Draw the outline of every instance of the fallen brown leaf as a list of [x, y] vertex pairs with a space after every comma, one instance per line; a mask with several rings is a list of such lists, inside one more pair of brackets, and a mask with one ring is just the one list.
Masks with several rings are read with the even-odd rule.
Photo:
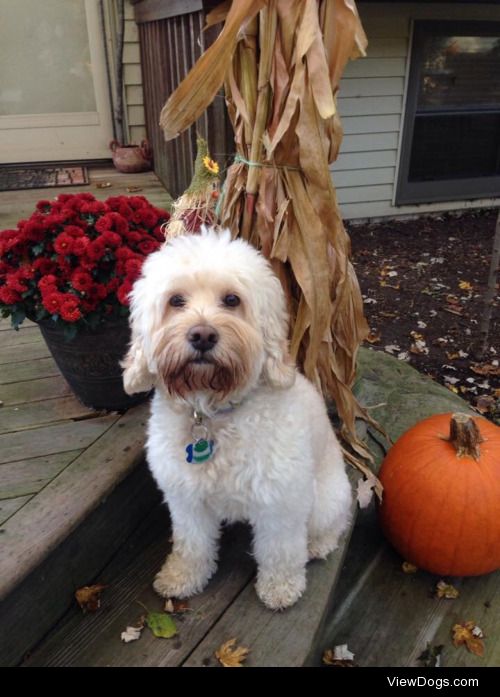
[[477, 374], [484, 376], [484, 375], [488, 375], [499, 376], [500, 374], [500, 366], [491, 364], [470, 364], [470, 370]]
[[129, 193], [138, 192], [143, 190], [142, 187], [138, 186], [130, 186], [126, 188], [126, 191]]
[[409, 562], [406, 561], [402, 563], [402, 571], [406, 574], [413, 574], [417, 572], [418, 568], [414, 565]]
[[459, 592], [452, 584], [447, 584], [444, 580], [440, 580], [436, 585], [435, 594], [435, 598], [455, 599], [459, 597]]
[[353, 657], [354, 659], [354, 654], [348, 650], [347, 645], [342, 645], [334, 648], [325, 650], [321, 661], [326, 665], [336, 667], [342, 667], [349, 668], [354, 666]]
[[75, 597], [79, 605], [84, 612], [96, 612], [100, 607], [100, 594], [108, 585], [96, 584], [91, 586], [85, 586], [79, 589], [75, 593]]
[[472, 653], [479, 656], [483, 656], [484, 652], [483, 632], [476, 624], [474, 621], [469, 620], [462, 624], [455, 624], [452, 629], [452, 638], [454, 646], [458, 648], [459, 646], [464, 645]]
[[250, 649], [245, 647], [235, 647], [237, 639], [233, 638], [221, 645], [219, 649], [215, 652], [215, 656], [224, 667], [231, 667], [235, 668], [239, 667], [243, 667], [242, 664], [246, 659]]
[[113, 185], [109, 182], [100, 182], [96, 183], [96, 188], [101, 189], [108, 188], [112, 186]]
[[490, 395], [484, 395], [477, 398], [475, 406], [476, 408], [482, 415], [488, 413], [494, 409], [496, 400]]
[[381, 340], [381, 333], [382, 332], [378, 331], [371, 330], [367, 337], [366, 336], [366, 341], [371, 344], [375, 344], [380, 342]]

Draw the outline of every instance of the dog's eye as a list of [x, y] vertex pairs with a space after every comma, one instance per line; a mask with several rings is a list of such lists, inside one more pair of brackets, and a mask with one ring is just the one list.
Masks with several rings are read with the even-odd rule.
[[237, 295], [233, 294], [228, 294], [223, 298], [223, 302], [225, 306], [230, 307], [237, 307], [240, 303], [240, 299]]
[[184, 297], [180, 294], [176, 294], [171, 297], [168, 304], [174, 307], [182, 307], [184, 306], [186, 302]]

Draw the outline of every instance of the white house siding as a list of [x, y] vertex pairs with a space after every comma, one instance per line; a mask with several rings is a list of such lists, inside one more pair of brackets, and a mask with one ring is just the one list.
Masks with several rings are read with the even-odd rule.
[[348, 219], [358, 219], [401, 216], [421, 213], [498, 205], [498, 199], [482, 199], [399, 206], [393, 205], [396, 182], [399, 145], [405, 98], [405, 82], [408, 65], [412, 19], [475, 19], [500, 21], [500, 8], [499, 4], [423, 3], [364, 3], [360, 1], [357, 5], [369, 42], [367, 57], [348, 64], [340, 86], [338, 105], [345, 133], [337, 162], [332, 167], [332, 174], [343, 216]]
[[140, 143], [146, 136], [144, 104], [140, 58], [140, 51], [138, 31], [134, 18], [134, 11], [130, 1], [125, 0], [125, 21], [123, 57], [124, 73], [124, 94], [126, 125], [129, 143]]

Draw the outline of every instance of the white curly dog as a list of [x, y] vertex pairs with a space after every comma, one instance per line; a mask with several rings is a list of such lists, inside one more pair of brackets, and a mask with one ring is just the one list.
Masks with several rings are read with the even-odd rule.
[[216, 568], [221, 522], [248, 521], [253, 529], [253, 546], [258, 568], [256, 591], [268, 608], [281, 609], [294, 604], [306, 589], [306, 560], [325, 557], [334, 549], [349, 520], [351, 492], [341, 452], [319, 393], [296, 369], [288, 355], [286, 306], [280, 282], [263, 256], [243, 240], [231, 240], [229, 233], [204, 230], [202, 234], [176, 238], [148, 257], [131, 294], [132, 344], [123, 362], [125, 391], [132, 393], [156, 387], [149, 423], [147, 453], [150, 468], [169, 506], [173, 529], [173, 549], [153, 583], [157, 592], [166, 597], [186, 597], [203, 590]]

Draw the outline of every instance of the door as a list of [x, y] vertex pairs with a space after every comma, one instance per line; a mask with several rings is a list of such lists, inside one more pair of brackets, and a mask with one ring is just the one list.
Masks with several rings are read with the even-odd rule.
[[113, 135], [103, 31], [100, 18], [99, 0], [0, 0], [0, 163], [55, 161], [110, 157], [109, 143]]

